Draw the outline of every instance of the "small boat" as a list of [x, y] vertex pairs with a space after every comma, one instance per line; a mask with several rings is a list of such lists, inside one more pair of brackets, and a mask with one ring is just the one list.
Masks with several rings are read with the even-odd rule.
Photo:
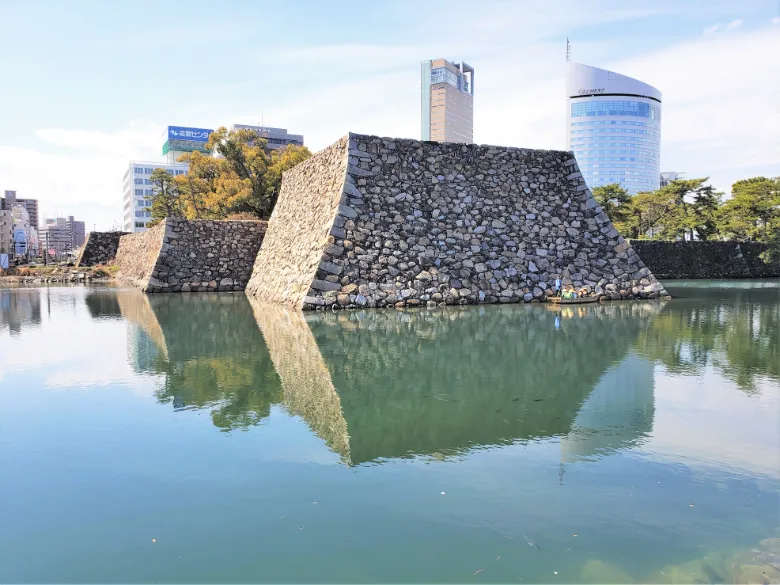
[[547, 297], [547, 303], [558, 305], [573, 305], [593, 303], [598, 301], [600, 297], [598, 296], [590, 296], [586, 297], [571, 298], [553, 297]]

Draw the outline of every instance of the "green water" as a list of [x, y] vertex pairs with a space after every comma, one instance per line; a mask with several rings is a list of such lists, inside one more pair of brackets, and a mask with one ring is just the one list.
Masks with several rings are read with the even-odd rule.
[[541, 305], [493, 306], [418, 312], [366, 311], [305, 315], [249, 301], [243, 294], [144, 295], [129, 289], [69, 287], [0, 289], [0, 582], [168, 583], [173, 582], [627, 582], [736, 582], [780, 580], [780, 511], [780, 282], [665, 282], [674, 301], [591, 305], [557, 312]]

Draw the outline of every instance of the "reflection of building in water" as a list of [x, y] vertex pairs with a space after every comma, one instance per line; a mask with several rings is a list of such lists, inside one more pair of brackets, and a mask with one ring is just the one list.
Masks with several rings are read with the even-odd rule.
[[581, 407], [573, 423], [571, 431], [561, 439], [562, 458], [564, 462], [600, 455], [639, 444], [648, 437], [653, 428], [654, 405], [654, 363], [630, 352], [620, 363], [605, 372]]
[[557, 330], [553, 312], [503, 307], [411, 313], [380, 311], [306, 315], [250, 300], [282, 384], [285, 406], [305, 419], [311, 428], [348, 462], [353, 464], [385, 458], [430, 454], [445, 455], [480, 446], [564, 435], [569, 433], [581, 407], [611, 364], [620, 362], [638, 332], [640, 319], [625, 317], [646, 310], [644, 305], [591, 307], [565, 320]]
[[41, 325], [41, 288], [17, 288], [15, 289], [0, 289], [0, 329], [7, 327], [12, 334], [19, 334], [24, 327]]

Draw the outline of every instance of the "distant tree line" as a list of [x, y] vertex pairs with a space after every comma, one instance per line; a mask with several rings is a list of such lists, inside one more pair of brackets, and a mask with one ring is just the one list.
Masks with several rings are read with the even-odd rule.
[[753, 177], [735, 182], [732, 187], [731, 198], [723, 200], [723, 193], [717, 192], [707, 182], [709, 178], [677, 180], [655, 191], [642, 193], [632, 196], [617, 183], [594, 188], [593, 193], [621, 234], [627, 238], [673, 240], [689, 239], [706, 240], [727, 240], [768, 243], [770, 247], [764, 259], [780, 258], [780, 178]]
[[282, 173], [312, 156], [305, 146], [287, 145], [277, 150], [267, 148], [267, 141], [252, 130], [244, 129], [229, 131], [223, 126], [209, 136], [206, 148], [215, 155], [198, 152], [186, 153], [178, 161], [189, 163], [187, 174], [174, 176], [165, 169], [155, 169], [150, 178], [152, 185], [151, 206], [152, 226], [167, 217], [194, 219], [268, 219], [279, 195]]

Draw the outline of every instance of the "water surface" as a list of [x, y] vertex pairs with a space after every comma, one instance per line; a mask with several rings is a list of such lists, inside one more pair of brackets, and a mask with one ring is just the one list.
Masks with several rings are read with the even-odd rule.
[[619, 303], [554, 310], [542, 305], [491, 306], [422, 311], [379, 310], [305, 315], [251, 301], [241, 294], [144, 295], [135, 290], [106, 287], [13, 288], [0, 291], [0, 582], [579, 582], [744, 582], [780, 579], [780, 500], [780, 282], [665, 282], [674, 301]]

